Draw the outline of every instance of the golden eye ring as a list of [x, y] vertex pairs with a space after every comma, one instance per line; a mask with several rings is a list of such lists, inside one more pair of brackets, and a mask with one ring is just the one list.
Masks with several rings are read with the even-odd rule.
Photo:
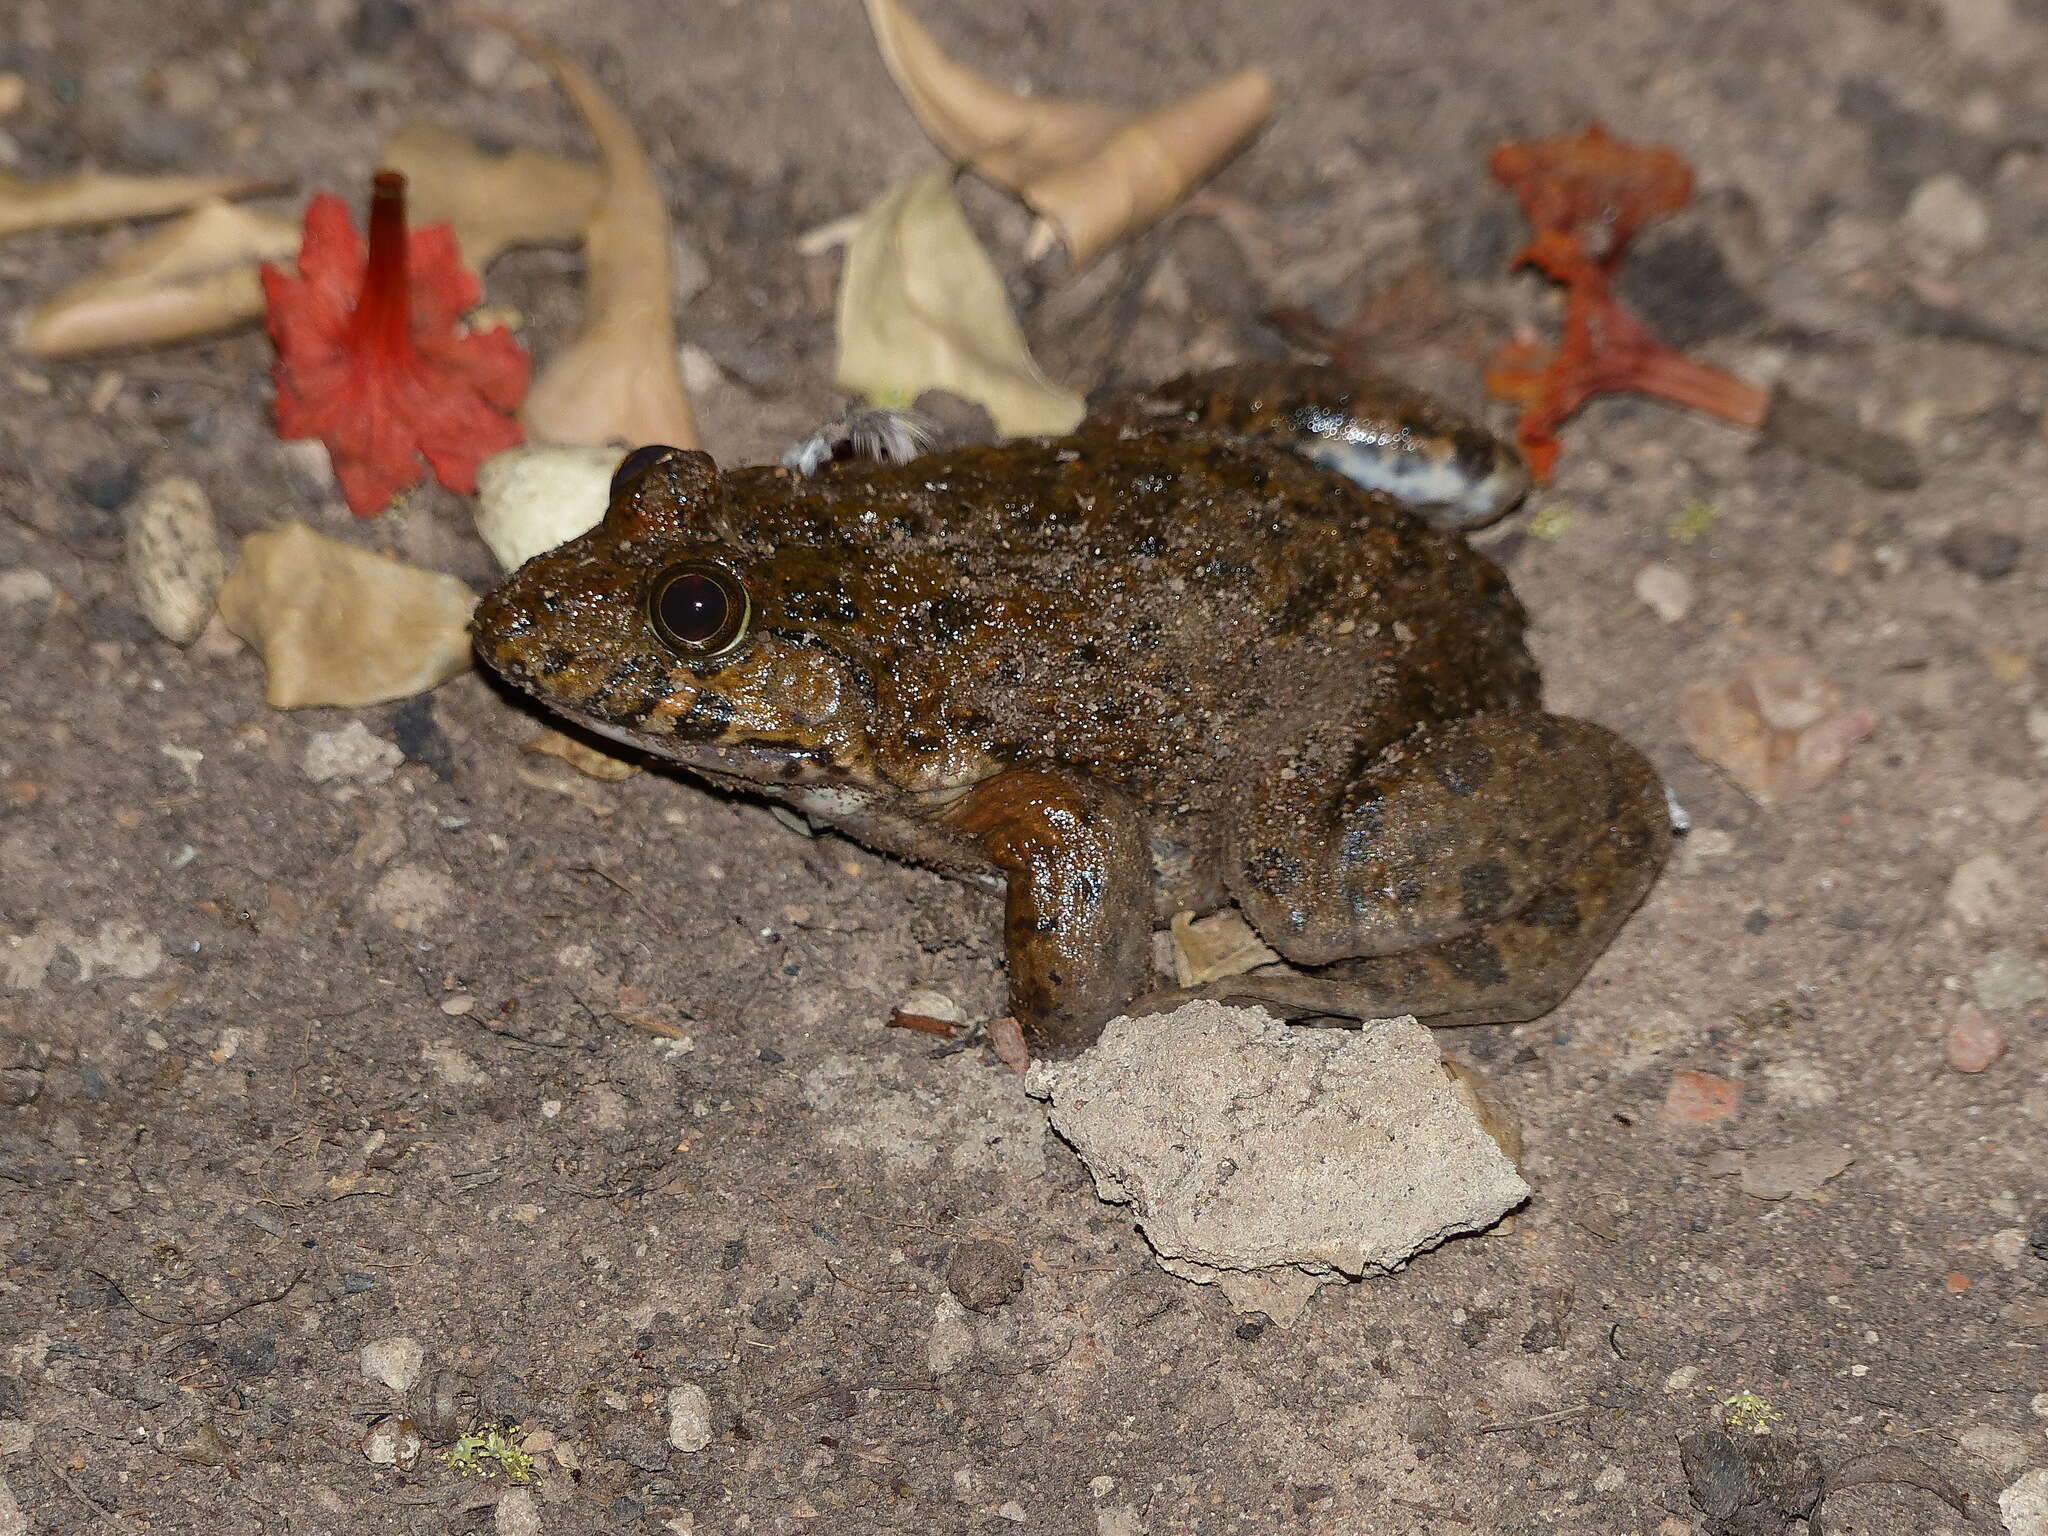
[[669, 565], [657, 573], [647, 587], [645, 611], [651, 627], [666, 646], [686, 660], [710, 660], [732, 651], [746, 636], [752, 616], [750, 596], [743, 581], [730, 569], [713, 561], [689, 560]]

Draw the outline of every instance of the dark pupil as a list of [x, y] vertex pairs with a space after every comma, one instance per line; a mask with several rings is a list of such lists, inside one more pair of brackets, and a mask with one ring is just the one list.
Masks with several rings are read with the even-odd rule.
[[611, 483], [611, 494], [616, 496], [620, 490], [661, 458], [676, 451], [667, 445], [654, 444], [640, 447], [633, 450], [620, 462], [614, 472]]
[[675, 638], [687, 644], [704, 645], [718, 634], [726, 621], [729, 609], [729, 599], [718, 582], [701, 573], [686, 573], [669, 582], [662, 592], [659, 605], [663, 623]]

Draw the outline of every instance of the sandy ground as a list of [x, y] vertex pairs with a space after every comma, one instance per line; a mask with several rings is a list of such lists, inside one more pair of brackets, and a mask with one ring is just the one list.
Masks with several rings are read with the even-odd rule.
[[[195, 476], [234, 535], [292, 516], [484, 584], [492, 569], [457, 500], [435, 491], [360, 527], [268, 432], [262, 336], [84, 364], [0, 366], [0, 1465], [27, 1530], [42, 1532], [1360, 1532], [1705, 1532], [1677, 1447], [1745, 1390], [1826, 1467], [1899, 1446], [1972, 1498], [1967, 1519], [1909, 1485], [1853, 1487], [1825, 1504], [1828, 1533], [1997, 1530], [1997, 1490], [2048, 1461], [2048, 1086], [2043, 991], [2048, 536], [2041, 531], [2048, 298], [2048, 11], [2036, 0], [1811, 0], [1795, 7], [1569, 0], [975, 7], [922, 7], [949, 45], [1007, 79], [1132, 101], [1256, 61], [1281, 82], [1277, 120], [1215, 183], [1248, 238], [1184, 224], [1068, 286], [1015, 269], [1017, 297], [1047, 367], [1086, 388], [1257, 349], [1269, 298], [1337, 318], [1418, 268], [1453, 296], [1449, 326], [1386, 338], [1387, 363], [1474, 405], [1484, 356], [1518, 324], [1553, 324], [1552, 294], [1501, 269], [1521, 225], [1483, 168], [1494, 142], [1605, 120], [1625, 136], [1675, 144], [1699, 170], [1697, 209], [1644, 247], [1640, 302], [1691, 346], [1912, 439], [1927, 483], [1889, 495], [1673, 411], [1615, 402], [1585, 412], [1537, 512], [1487, 536], [1532, 611], [1554, 705], [1621, 728], [1653, 757], [1699, 825], [1646, 905], [1571, 1000], [1535, 1024], [1448, 1035], [1520, 1114], [1535, 1199], [1510, 1227], [1319, 1298], [1287, 1328], [1166, 1275], [990, 1053], [883, 1027], [892, 1005], [926, 987], [985, 1019], [1002, 1000], [993, 900], [659, 775], [603, 786], [516, 751], [536, 723], [473, 676], [399, 707], [277, 714], [246, 651], [168, 646], [139, 618], [120, 567], [120, 507], [158, 475]], [[932, 159], [849, 3], [546, 4], [517, 10], [588, 59], [645, 128], [701, 282], [681, 323], [712, 364], [699, 408], [721, 458], [760, 458], [831, 411], [831, 257], [799, 257], [792, 240]], [[249, 166], [354, 194], [391, 126], [422, 110], [499, 143], [581, 150], [580, 132], [544, 80], [423, 6], [11, 0], [0, 60], [28, 89], [0, 130], [8, 170]], [[1808, 656], [1879, 724], [1819, 790], [1768, 811], [1688, 752], [1673, 715], [1679, 688], [1769, 650]], [[490, 287], [544, 354], [574, 330], [577, 257], [528, 251], [501, 262]], [[125, 238], [73, 232], [0, 246], [0, 311], [18, 311]], [[458, 1478], [432, 1449], [480, 1422], [517, 1423], [539, 1482]], [[1820, 1146], [1854, 1158], [1810, 1198], [1760, 1199], [1730, 1170]], [[404, 753], [316, 783], [307, 750], [357, 726]], [[365, 1429], [404, 1411], [430, 1443], [409, 1473], [365, 1460]], [[364, 1376], [363, 1346], [399, 1336], [422, 1347], [409, 1392]], [[1735, 1112], [1709, 1121], [1666, 1108], [1676, 1073], [1709, 1073]], [[1667, 620], [1634, 595], [1653, 562], [1685, 578], [1690, 606]], [[978, 1268], [1021, 1273], [1021, 1291], [984, 1314], [956, 1305]], [[1949, 1064], [1956, 1031], [2005, 1046], [1980, 1073]], [[1014, 238], [1015, 211], [976, 195], [992, 239]]]

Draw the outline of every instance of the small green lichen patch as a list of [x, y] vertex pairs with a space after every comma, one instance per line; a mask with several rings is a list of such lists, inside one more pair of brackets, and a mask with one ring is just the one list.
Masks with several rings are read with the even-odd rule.
[[1780, 1410], [1755, 1393], [1745, 1390], [1725, 1398], [1722, 1403], [1724, 1425], [1730, 1430], [1745, 1430], [1753, 1434], [1763, 1434], [1770, 1424], [1780, 1421], [1784, 1416]]
[[510, 1439], [504, 1426], [491, 1426], [464, 1435], [449, 1448], [437, 1453], [440, 1460], [460, 1475], [467, 1477], [489, 1477], [500, 1471], [512, 1482], [522, 1484], [533, 1481], [537, 1474], [534, 1459]]

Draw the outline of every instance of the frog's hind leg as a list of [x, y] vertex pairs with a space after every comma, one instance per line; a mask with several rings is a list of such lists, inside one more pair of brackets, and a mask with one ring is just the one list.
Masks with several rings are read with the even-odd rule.
[[[1646, 893], [1668, 853], [1671, 831], [1663, 788], [1647, 762], [1617, 737], [1585, 722], [1534, 713], [1509, 713], [1458, 721], [1375, 761], [1333, 808], [1316, 805], [1315, 775], [1299, 775], [1248, 809], [1241, 824], [1232, 884], [1241, 906], [1267, 941], [1302, 969], [1243, 975], [1145, 1001], [1149, 1009], [1197, 996], [1267, 1005], [1290, 1015], [1319, 1014], [1364, 1018], [1413, 1014], [1437, 1025], [1520, 1021], [1546, 1012], [1568, 994]], [[1299, 857], [1270, 843], [1280, 833], [1301, 837], [1318, 823], [1330, 835]]]
[[1426, 395], [1394, 381], [1300, 360], [1274, 360], [1239, 364], [1187, 375], [1142, 391], [1115, 396], [1091, 413], [1091, 425], [1123, 432], [1154, 430], [1169, 424], [1278, 445], [1413, 508], [1439, 528], [1469, 528], [1494, 521], [1519, 502], [1531, 483], [1527, 468], [1516, 449], [1484, 428]]

